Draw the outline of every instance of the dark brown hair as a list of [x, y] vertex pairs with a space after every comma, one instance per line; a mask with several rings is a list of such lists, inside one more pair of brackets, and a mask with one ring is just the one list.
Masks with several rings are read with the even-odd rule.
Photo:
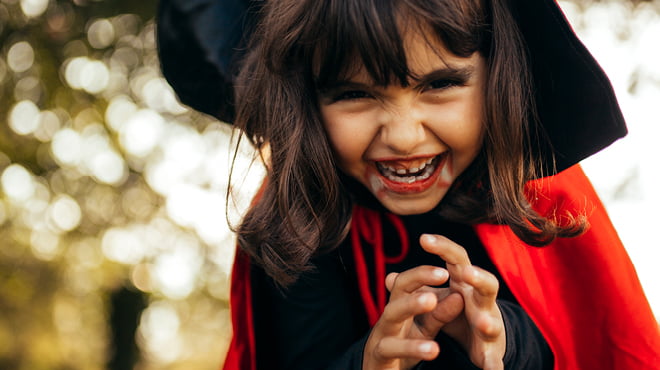
[[341, 180], [319, 114], [317, 91], [346, 75], [361, 63], [376, 83], [383, 85], [398, 83], [405, 86], [411, 75], [406, 61], [400, 20], [411, 20], [404, 25], [419, 27], [457, 56], [467, 57], [477, 51], [486, 59], [487, 75], [485, 98], [485, 135], [482, 151], [474, 162], [458, 179], [438, 209], [448, 219], [469, 223], [489, 221], [506, 224], [524, 241], [532, 245], [545, 245], [557, 237], [578, 235], [586, 225], [580, 218], [562, 226], [535, 213], [524, 195], [525, 182], [543, 174], [531, 149], [539, 138], [531, 138], [529, 125], [535, 123], [529, 72], [523, 42], [504, 0], [279, 0], [266, 2], [261, 20], [236, 83], [236, 125], [257, 148], [269, 150], [267, 183], [258, 202], [249, 210], [238, 230], [239, 245], [280, 284], [287, 285], [308, 268], [310, 257], [336, 246], [345, 238], [351, 213], [351, 199]]

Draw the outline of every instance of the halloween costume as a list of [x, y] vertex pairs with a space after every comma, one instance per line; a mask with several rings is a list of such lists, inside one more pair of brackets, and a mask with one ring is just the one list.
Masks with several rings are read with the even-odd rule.
[[[382, 283], [385, 273], [404, 271], [419, 265], [445, 266], [441, 258], [424, 252], [418, 245], [419, 236], [426, 231], [443, 235], [460, 244], [468, 251], [472, 263], [495, 273], [501, 282], [497, 302], [504, 318], [508, 350], [504, 359], [507, 368], [543, 370], [552, 369], [553, 355], [542, 335], [515, 299], [493, 265], [472, 227], [444, 220], [433, 212], [427, 214], [401, 217], [371, 209], [365, 205], [355, 206], [351, 235], [336, 249], [313, 259], [315, 270], [302, 275], [295, 284], [282, 292], [262, 270], [255, 266], [242, 279], [249, 279], [252, 292], [257, 368], [278, 369], [361, 369], [364, 347], [370, 328], [379, 318], [387, 299]], [[460, 346], [445, 334], [436, 337], [441, 349], [440, 356], [430, 363], [421, 363], [418, 369], [476, 369]], [[237, 277], [242, 271], [235, 271]]]
[[[505, 225], [479, 224], [472, 231], [501, 275], [502, 281], [524, 312], [504, 313], [505, 317], [521, 318], [523, 324], [513, 332], [538, 329], [552, 351], [555, 369], [657, 369], [660, 362], [660, 336], [657, 323], [645, 299], [634, 270], [595, 192], [576, 163], [626, 134], [625, 124], [607, 77], [576, 37], [553, 0], [512, 0], [513, 14], [526, 42], [536, 91], [535, 100], [541, 127], [551, 143], [546, 147], [532, 147], [544, 157], [548, 168], [557, 168], [557, 175], [528, 183], [529, 201], [539, 213], [562, 215], [564, 211], [588, 216], [591, 228], [578, 238], [556, 240], [544, 248], [526, 246]], [[245, 41], [256, 21], [261, 0], [160, 0], [158, 41], [163, 73], [185, 104], [229, 122], [233, 120], [232, 79]], [[357, 205], [350, 237], [356, 240], [346, 261], [353, 268], [334, 271], [338, 275], [356, 276], [354, 285], [345, 290], [365, 313], [356, 322], [366, 333], [381, 312], [386, 298], [382, 284], [386, 265], [406, 261], [394, 261], [378, 246], [382, 233], [364, 234], [368, 230], [406, 230], [396, 217], [374, 216], [372, 212]], [[238, 251], [234, 265], [231, 300], [234, 330], [232, 344], [224, 366], [228, 370], [255, 370], [266, 344], [255, 334], [264, 329], [263, 301], [253, 302], [269, 291], [246, 255]], [[348, 367], [360, 368], [359, 359], [348, 357]], [[365, 257], [370, 245], [376, 247], [373, 257]], [[525, 314], [536, 326], [524, 326]], [[509, 307], [505, 304], [500, 306], [503, 314]], [[351, 338], [359, 346], [359, 338]], [[533, 332], [528, 338], [538, 338]]]
[[[534, 207], [542, 214], [553, 212], [563, 215], [565, 211], [586, 213], [591, 227], [586, 233], [576, 238], [558, 239], [546, 247], [536, 248], [524, 244], [505, 225], [479, 224], [473, 228], [509, 290], [542, 332], [553, 352], [555, 369], [657, 369], [660, 359], [660, 336], [657, 323], [646, 300], [632, 265], [599, 199], [579, 166], [574, 166], [555, 176], [529, 182], [528, 189]], [[253, 310], [267, 310], [271, 320], [277, 320], [279, 316], [272, 306], [264, 306], [264, 299], [254, 304], [257, 294], [252, 295], [254, 270], [246, 256], [238, 252], [232, 282], [232, 298], [234, 338], [224, 369], [256, 369], [257, 359]], [[336, 368], [360, 368], [360, 358], [342, 353]], [[374, 284], [367, 276], [358, 274], [355, 284]], [[333, 325], [362, 325], [358, 320], [333, 322]], [[344, 274], [351, 275], [351, 262], [344, 261]], [[354, 294], [354, 288], [344, 286], [347, 296]], [[366, 217], [373, 228], [378, 221], [372, 217]], [[318, 294], [332, 294], [332, 288], [327, 287]], [[370, 261], [367, 268], [374, 271], [376, 263]], [[257, 293], [264, 294], [264, 287], [258, 284]], [[460, 367], [451, 368], [471, 368], [464, 362], [460, 362]], [[294, 288], [291, 299], [298, 303]], [[462, 361], [459, 355], [453, 358], [448, 361]], [[351, 232], [366, 230], [358, 226]], [[353, 297], [359, 301], [368, 301], [363, 297]], [[332, 342], [324, 341], [325, 345], [332, 346]], [[294, 330], [292, 335], [303, 335]]]

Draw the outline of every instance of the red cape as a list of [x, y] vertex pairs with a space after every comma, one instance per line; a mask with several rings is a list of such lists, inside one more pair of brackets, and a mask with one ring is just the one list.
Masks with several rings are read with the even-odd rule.
[[[475, 230], [507, 284], [519, 302], [540, 329], [554, 353], [556, 370], [626, 369], [639, 370], [660, 370], [660, 329], [643, 292], [633, 266], [602, 204], [589, 181], [578, 165], [557, 175], [529, 182], [528, 189], [532, 203], [539, 213], [557, 215], [582, 213], [587, 216], [591, 227], [586, 233], [576, 238], [558, 239], [544, 248], [530, 247], [519, 240], [506, 225], [476, 224]], [[231, 292], [232, 321], [234, 334], [224, 365], [224, 370], [256, 370], [250, 279], [250, 262], [248, 256], [238, 250], [233, 270]]]

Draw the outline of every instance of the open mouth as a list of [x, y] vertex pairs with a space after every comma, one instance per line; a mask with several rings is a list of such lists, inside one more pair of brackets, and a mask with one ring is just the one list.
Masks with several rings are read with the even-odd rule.
[[386, 162], [376, 162], [376, 165], [381, 175], [391, 181], [396, 183], [409, 184], [425, 180], [432, 176], [438, 167], [442, 160], [446, 157], [446, 153], [441, 154], [419, 163], [414, 167], [406, 168], [396, 168]]

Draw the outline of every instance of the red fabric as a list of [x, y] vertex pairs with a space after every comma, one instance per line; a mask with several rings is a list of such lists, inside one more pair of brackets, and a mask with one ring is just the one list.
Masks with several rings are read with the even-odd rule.
[[[398, 263], [404, 260], [409, 250], [409, 239], [402, 220], [390, 212], [385, 215], [396, 229], [401, 245], [401, 250], [397, 256], [389, 256], [385, 254], [382, 230], [381, 213], [362, 207], [356, 206], [353, 210], [351, 229], [351, 240], [353, 256], [355, 261], [358, 286], [362, 300], [365, 306], [368, 321], [370, 326], [375, 325], [383, 311], [386, 304], [386, 290], [384, 284], [386, 273], [386, 264]], [[374, 254], [373, 258], [374, 274], [373, 278], [369, 275], [368, 266], [364, 254], [365, 250], [363, 241], [373, 249]], [[377, 285], [374, 298], [373, 290], [371, 286], [371, 281], [383, 283]]]
[[560, 216], [566, 212], [585, 212], [592, 227], [584, 234], [576, 238], [559, 239], [544, 248], [531, 248], [519, 240], [508, 227], [489, 224], [477, 225], [476, 231], [508, 286], [549, 342], [555, 356], [555, 369], [567, 370], [614, 369], [660, 369], [660, 333], [657, 322], [644, 295], [633, 266], [595, 191], [579, 166], [575, 166], [553, 177], [537, 180], [529, 184], [528, 189], [536, 210], [545, 215], [554, 214]]
[[[660, 366], [660, 329], [645, 297], [633, 266], [593, 188], [579, 166], [575, 166], [555, 176], [530, 182], [528, 189], [531, 201], [539, 213], [559, 215], [579, 212], [588, 215], [591, 229], [578, 238], [558, 239], [544, 248], [530, 247], [519, 240], [506, 225], [478, 224], [475, 230], [512, 292], [543, 333], [554, 353], [556, 370], [623, 370], [658, 370]], [[231, 306], [234, 335], [224, 367], [225, 370], [255, 370], [255, 352], [249, 277], [249, 261], [243, 253], [238, 252], [232, 278]], [[374, 222], [358, 228], [381, 228], [380, 217], [359, 217]]]
[[223, 369], [228, 370], [256, 370], [256, 362], [255, 345], [250, 278], [250, 265], [249, 256], [237, 248], [232, 274], [230, 297], [231, 316], [233, 331], [233, 336], [225, 361]]

